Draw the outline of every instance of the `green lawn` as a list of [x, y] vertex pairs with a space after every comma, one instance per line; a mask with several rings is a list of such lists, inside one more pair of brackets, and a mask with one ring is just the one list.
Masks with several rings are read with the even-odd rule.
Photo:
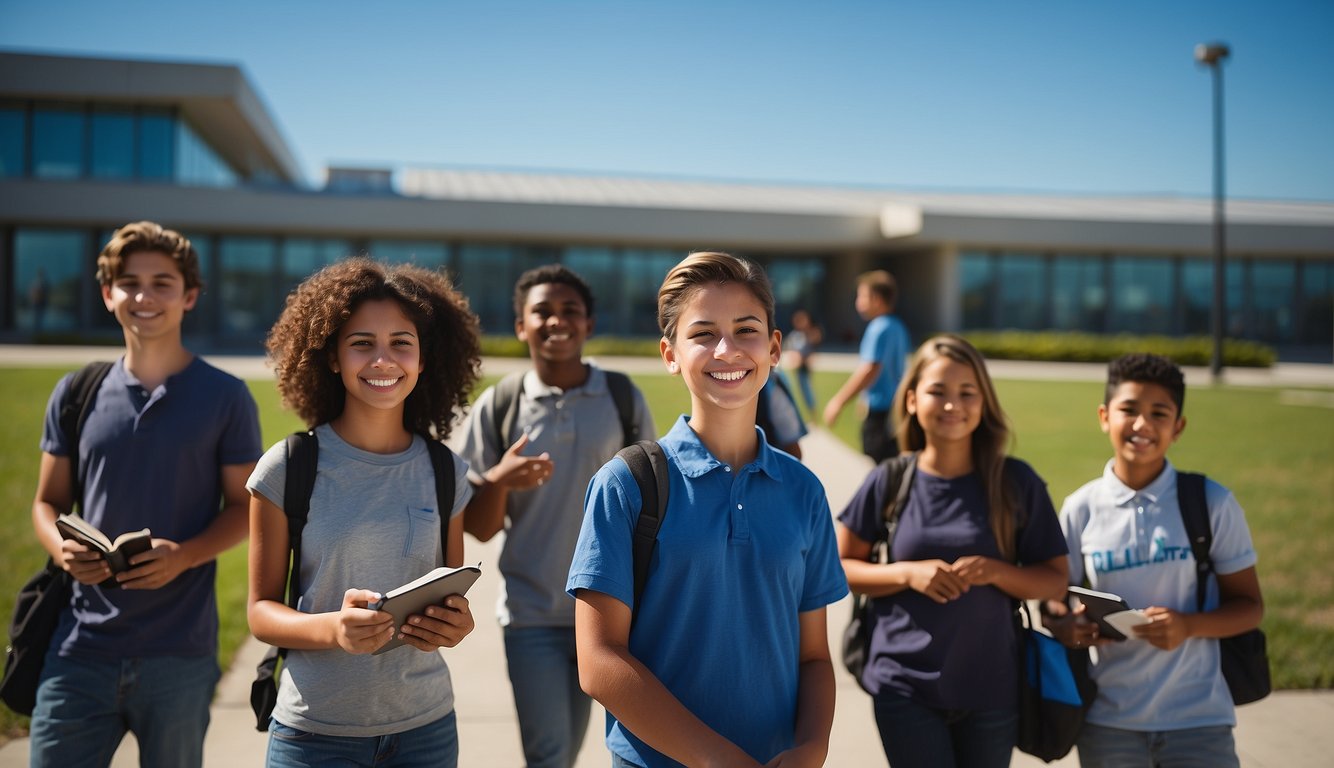
[[[1260, 556], [1259, 570], [1267, 605], [1264, 627], [1268, 635], [1275, 682], [1282, 688], [1334, 687], [1334, 576], [1324, 566], [1334, 559], [1334, 410], [1327, 402], [1334, 393], [1324, 392], [1324, 404], [1286, 405], [1277, 389], [1205, 388], [1190, 390], [1185, 404], [1189, 427], [1170, 455], [1179, 467], [1207, 472], [1231, 488], [1245, 508]], [[1102, 389], [1097, 383], [1000, 381], [1000, 395], [1018, 435], [1013, 452], [1031, 463], [1047, 479], [1055, 504], [1087, 480], [1099, 474], [1111, 450], [1097, 426], [1095, 411]], [[17, 589], [44, 559], [30, 532], [29, 512], [35, 487], [41, 420], [48, 394], [62, 370], [0, 369], [0, 399], [7, 417], [0, 420], [0, 520], [12, 534], [0, 539], [0, 616], [9, 617]], [[225, 664], [245, 634], [245, 552], [240, 546], [220, 558], [219, 599], [222, 626], [220, 656]], [[665, 430], [690, 404], [682, 382], [661, 374], [634, 377], [651, 403], [659, 430]], [[281, 408], [271, 380], [249, 383], [259, 405], [265, 446], [273, 443], [300, 424]], [[840, 373], [816, 372], [817, 396], [826, 400], [846, 377]], [[848, 411], [835, 432], [850, 445], [857, 446], [857, 420]], [[0, 733], [23, 723], [0, 707]]]

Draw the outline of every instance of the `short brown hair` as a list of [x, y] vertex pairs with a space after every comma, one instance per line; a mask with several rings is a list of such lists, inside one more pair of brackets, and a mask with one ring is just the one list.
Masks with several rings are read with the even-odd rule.
[[774, 300], [770, 282], [765, 272], [749, 260], [721, 252], [700, 251], [691, 253], [669, 271], [658, 292], [658, 323], [664, 338], [669, 342], [673, 342], [682, 309], [700, 288], [706, 285], [735, 282], [749, 289], [760, 302], [766, 312], [767, 332], [774, 329]]
[[866, 286], [883, 300], [887, 307], [894, 308], [897, 296], [897, 286], [896, 281], [892, 274], [885, 270], [874, 270], [860, 274], [857, 279], [857, 284]]
[[164, 228], [158, 223], [145, 220], [124, 225], [116, 231], [101, 252], [97, 260], [97, 279], [102, 286], [109, 286], [122, 274], [126, 260], [134, 253], [147, 252], [159, 252], [165, 254], [175, 262], [183, 277], [186, 290], [202, 288], [198, 255], [189, 240], [176, 231]]

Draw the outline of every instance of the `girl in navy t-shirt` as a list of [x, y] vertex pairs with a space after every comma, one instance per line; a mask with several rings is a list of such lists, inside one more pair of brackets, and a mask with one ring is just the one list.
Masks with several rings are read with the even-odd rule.
[[874, 542], [886, 538], [885, 509], [896, 498], [884, 463], [873, 471], [839, 517], [838, 547], [851, 589], [871, 596], [875, 623], [862, 683], [873, 695], [876, 720], [890, 766], [1007, 766], [1016, 742], [1018, 669], [1014, 617], [1014, 600], [1063, 596], [1067, 577], [1066, 547], [1044, 481], [1025, 463], [1004, 454], [1011, 435], [981, 355], [964, 339], [944, 334], [929, 340], [918, 349], [897, 393], [894, 407], [900, 445], [918, 453], [909, 496], [901, 512], [887, 564], [867, 562]]

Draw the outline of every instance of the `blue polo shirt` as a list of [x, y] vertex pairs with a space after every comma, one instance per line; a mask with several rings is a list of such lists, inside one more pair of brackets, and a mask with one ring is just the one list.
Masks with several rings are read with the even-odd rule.
[[[735, 472], [711, 455], [682, 416], [661, 441], [670, 469], [670, 500], [629, 644], [630, 651], [698, 718], [763, 764], [793, 744], [798, 690], [799, 614], [827, 606], [847, 594], [825, 491], [816, 477], [798, 461], [760, 441], [757, 459]], [[593, 477], [585, 500], [585, 516], [567, 583], [568, 593], [590, 588], [633, 606], [632, 537], [641, 505], [639, 490], [625, 462], [613, 458]], [[637, 739], [608, 713], [607, 747], [628, 761], [651, 768], [678, 765]]]
[[[221, 466], [254, 463], [262, 453], [256, 406], [245, 383], [196, 357], [190, 365], [150, 392], [126, 370], [122, 359], [112, 368], [101, 385], [77, 445], [84, 482], [82, 516], [112, 538], [129, 531], [149, 528], [153, 536], [180, 542], [200, 534], [219, 514], [222, 499]], [[187, 570], [167, 585], [155, 590], [127, 590], [75, 584], [71, 610], [65, 611], [53, 639], [63, 656], [80, 655], [110, 660], [126, 657], [214, 655], [217, 648], [217, 614], [214, 588], [215, 562]], [[56, 456], [69, 456], [72, 449], [58, 423], [59, 410], [71, 377], [67, 375], [55, 387], [47, 407], [41, 450]]]
[[878, 376], [865, 391], [867, 407], [873, 411], [886, 411], [891, 408], [896, 391], [905, 371], [906, 361], [911, 352], [909, 336], [905, 325], [894, 315], [886, 314], [872, 318], [864, 332], [859, 349], [859, 359], [865, 362], [877, 363], [882, 366]]

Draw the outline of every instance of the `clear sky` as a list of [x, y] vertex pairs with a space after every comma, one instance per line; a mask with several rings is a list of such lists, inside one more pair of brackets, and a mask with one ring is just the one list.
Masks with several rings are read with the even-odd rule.
[[1227, 191], [1230, 197], [1334, 200], [1334, 0], [1008, 0], [753, 1], [713, 0], [344, 2], [143, 0], [0, 0], [0, 47], [48, 52], [102, 54], [240, 64], [265, 100], [313, 182], [321, 181], [326, 164], [544, 170], [735, 180], [852, 184], [905, 189], [1211, 195], [1211, 75], [1192, 60], [1195, 43], [1222, 39], [1234, 52], [1225, 65]]

